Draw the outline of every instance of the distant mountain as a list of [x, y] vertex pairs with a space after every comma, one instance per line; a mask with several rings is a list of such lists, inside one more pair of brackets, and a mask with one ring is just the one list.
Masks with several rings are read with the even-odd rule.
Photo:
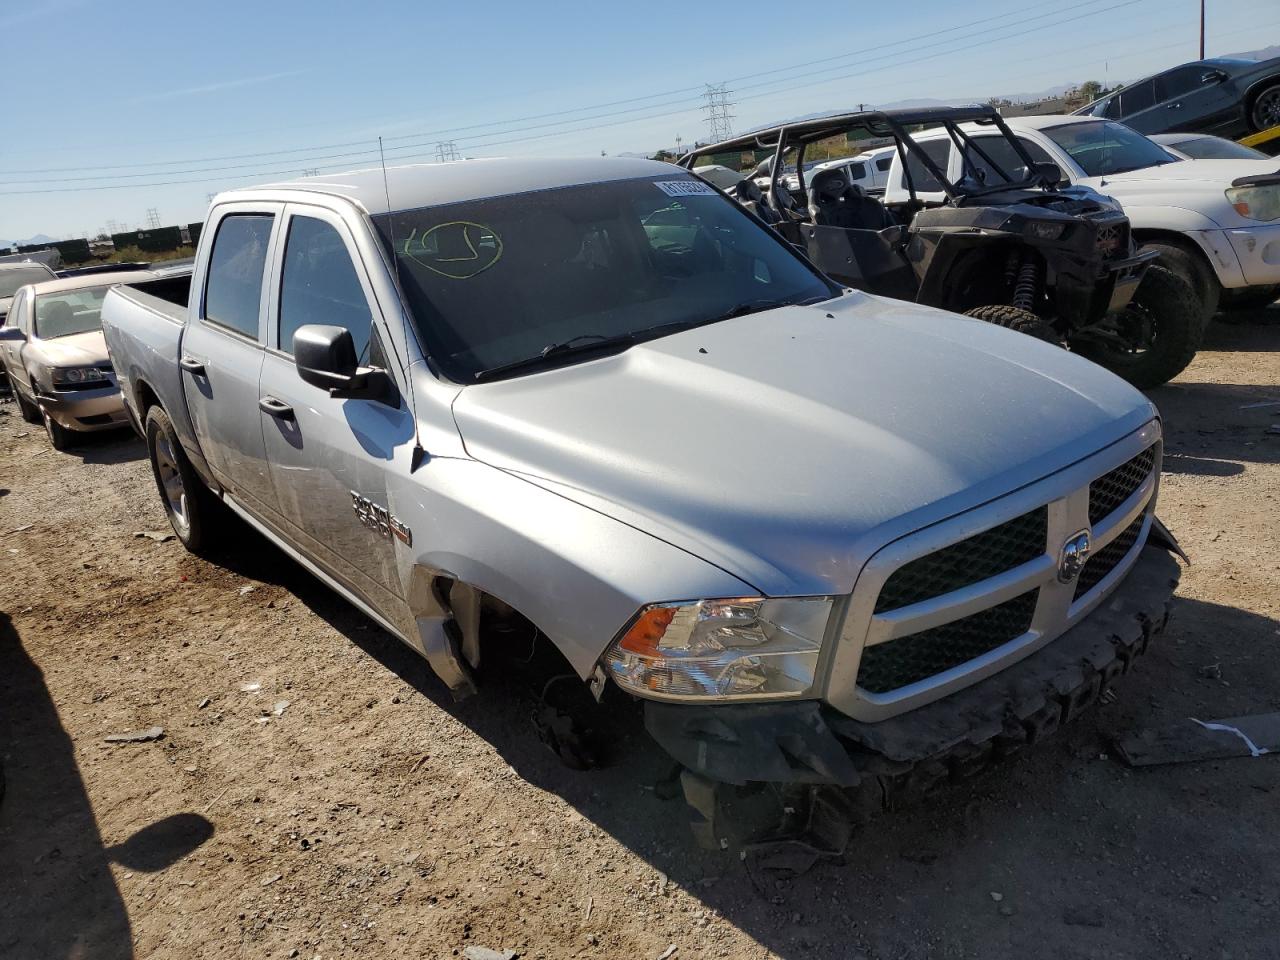
[[1227, 54], [1223, 55], [1224, 58], [1242, 59], [1251, 60], [1265, 60], [1280, 57], [1280, 45], [1271, 45], [1264, 48], [1251, 51]]
[[55, 238], [49, 236], [44, 234], [38, 234], [28, 238], [9, 241], [4, 240], [0, 240], [0, 249], [13, 248], [25, 245], [45, 244], [55, 242]]

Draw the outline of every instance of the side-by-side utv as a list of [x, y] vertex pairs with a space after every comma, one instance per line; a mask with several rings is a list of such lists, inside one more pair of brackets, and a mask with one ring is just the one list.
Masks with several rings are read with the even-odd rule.
[[[699, 148], [678, 161], [688, 169], [737, 154], [753, 164], [727, 192], [807, 254], [811, 261], [836, 281], [854, 288], [963, 313], [1071, 347], [1144, 388], [1163, 384], [1185, 368], [1194, 356], [1203, 331], [1192, 290], [1182, 278], [1154, 264], [1157, 252], [1138, 252], [1131, 238], [1128, 219], [1114, 201], [1084, 187], [1060, 187], [1061, 173], [1053, 163], [1036, 163], [992, 107], [974, 107], [854, 112], [765, 128]], [[851, 134], [894, 143], [896, 152], [888, 182], [905, 187], [906, 202], [886, 204], [849, 182], [840, 166], [805, 175], [805, 152], [810, 145]], [[942, 127], [949, 136], [917, 144], [910, 131]], [[797, 189], [789, 189], [783, 180], [785, 169], [797, 170]], [[751, 178], [768, 176], [764, 192]]]

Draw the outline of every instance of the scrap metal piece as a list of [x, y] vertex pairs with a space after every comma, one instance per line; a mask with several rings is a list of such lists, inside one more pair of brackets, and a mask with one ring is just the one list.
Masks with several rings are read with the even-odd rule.
[[1128, 765], [1135, 767], [1240, 757], [1257, 757], [1280, 752], [1280, 712], [1204, 722], [1190, 717], [1166, 726], [1143, 730], [1116, 741], [1117, 752]]
[[109, 735], [104, 738], [107, 743], [133, 743], [154, 741], [161, 738], [164, 733], [163, 727], [154, 726], [141, 730]]

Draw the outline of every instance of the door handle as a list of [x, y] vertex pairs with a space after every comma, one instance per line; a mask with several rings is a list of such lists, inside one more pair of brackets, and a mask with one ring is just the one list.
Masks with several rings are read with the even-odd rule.
[[1166, 109], [1182, 109], [1182, 102], [1175, 102], [1167, 105]]
[[272, 396], [261, 397], [258, 403], [260, 409], [269, 415], [282, 420], [295, 420], [294, 410], [291, 406]]
[[189, 356], [183, 355], [179, 361], [180, 367], [194, 376], [202, 377], [206, 375], [205, 365], [201, 362]]

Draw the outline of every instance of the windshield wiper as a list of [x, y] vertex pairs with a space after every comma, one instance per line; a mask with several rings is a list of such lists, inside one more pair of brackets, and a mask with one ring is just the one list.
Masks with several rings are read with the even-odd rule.
[[620, 346], [627, 347], [671, 333], [703, 326], [766, 310], [789, 305], [811, 305], [831, 298], [824, 295], [800, 301], [758, 299], [739, 304], [722, 314], [706, 319], [672, 321], [613, 336], [591, 333], [580, 334], [566, 340], [546, 345], [535, 355], [481, 370], [472, 376], [479, 383], [507, 373], [538, 366], [556, 358], [581, 353], [608, 349]]

